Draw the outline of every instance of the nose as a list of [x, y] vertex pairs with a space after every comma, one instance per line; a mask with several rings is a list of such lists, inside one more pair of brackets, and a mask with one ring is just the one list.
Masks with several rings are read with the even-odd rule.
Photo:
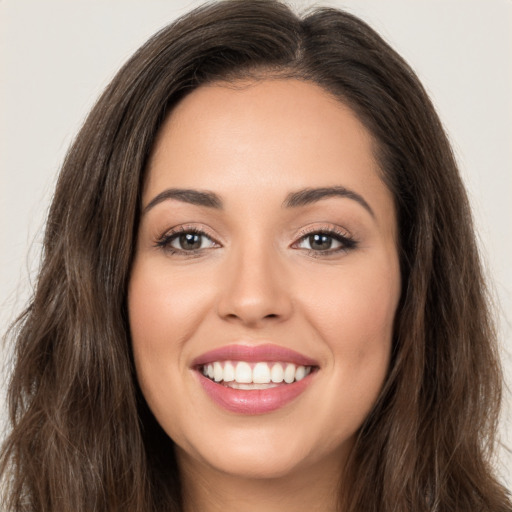
[[272, 323], [282, 322], [291, 316], [293, 307], [286, 269], [279, 257], [273, 250], [260, 248], [259, 250], [247, 250], [233, 255], [226, 263], [220, 282], [220, 296], [218, 302], [218, 315], [225, 320], [234, 323], [239, 323], [249, 327], [256, 328], [262, 327]]

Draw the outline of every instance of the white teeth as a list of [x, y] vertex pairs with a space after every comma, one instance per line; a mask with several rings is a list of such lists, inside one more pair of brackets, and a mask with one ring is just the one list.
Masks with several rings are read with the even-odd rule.
[[295, 365], [291, 364], [288, 364], [284, 372], [284, 381], [287, 383], [291, 383], [294, 381], [295, 375]]
[[245, 362], [238, 362], [236, 366], [235, 373], [235, 380], [239, 383], [252, 383], [252, 372], [251, 368], [249, 364]]
[[235, 371], [234, 367], [230, 362], [226, 362], [224, 366], [223, 378], [224, 382], [231, 382], [235, 380]]
[[228, 361], [216, 361], [202, 366], [200, 370], [207, 377], [216, 382], [230, 383], [229, 386], [236, 389], [266, 389], [277, 385], [284, 382], [288, 384], [304, 379], [311, 372], [312, 367], [303, 365], [297, 366], [292, 363], [270, 363], [264, 362], [250, 363], [243, 361], [234, 362]]
[[271, 380], [271, 372], [267, 363], [259, 362], [254, 367], [253, 371], [252, 380], [254, 383], [263, 384], [269, 383]]
[[219, 382], [223, 380], [223, 369], [221, 364], [219, 363], [221, 362], [215, 362], [213, 366], [214, 374], [214, 380], [217, 382]]
[[279, 363], [272, 365], [271, 374], [271, 379], [273, 383], [281, 383], [284, 379], [284, 371], [282, 365]]
[[306, 368], [303, 366], [298, 366], [295, 373], [295, 380], [298, 381], [302, 380], [306, 375]]
[[243, 383], [231, 382], [228, 387], [235, 389], [251, 390], [258, 389], [269, 389], [273, 387], [277, 387], [277, 384], [271, 383], [247, 383]]

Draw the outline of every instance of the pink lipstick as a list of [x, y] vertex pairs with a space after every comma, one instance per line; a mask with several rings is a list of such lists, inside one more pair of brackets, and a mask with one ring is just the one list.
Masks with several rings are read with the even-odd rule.
[[246, 345], [231, 345], [210, 351], [194, 359], [192, 365], [202, 387], [210, 398], [219, 406], [229, 411], [242, 414], [262, 414], [276, 410], [286, 405], [301, 395], [313, 381], [319, 365], [316, 361], [290, 349], [270, 344], [256, 346]]

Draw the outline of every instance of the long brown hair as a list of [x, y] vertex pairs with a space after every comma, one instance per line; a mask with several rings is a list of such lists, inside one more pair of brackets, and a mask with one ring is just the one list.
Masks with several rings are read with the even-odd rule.
[[4, 508], [11, 511], [181, 511], [180, 482], [171, 442], [154, 419], [138, 388], [132, 359], [125, 301], [139, 214], [140, 193], [147, 161], [163, 119], [181, 98], [204, 83], [245, 78], [291, 77], [315, 82], [352, 108], [373, 136], [383, 179], [394, 194], [398, 214], [403, 291], [397, 315], [391, 365], [382, 393], [360, 431], [350, 460], [339, 509], [347, 512], [512, 511], [506, 490], [495, 479], [490, 463], [500, 402], [501, 376], [469, 206], [447, 138], [428, 97], [412, 70], [371, 28], [351, 14], [322, 7], [301, 18], [280, 2], [269, 0], [230, 0], [198, 8], [156, 34], [123, 66], [94, 107], [64, 160], [47, 223], [42, 263], [33, 299], [8, 336], [16, 343], [15, 365], [8, 393], [12, 429], [1, 451], [0, 470], [5, 488]]

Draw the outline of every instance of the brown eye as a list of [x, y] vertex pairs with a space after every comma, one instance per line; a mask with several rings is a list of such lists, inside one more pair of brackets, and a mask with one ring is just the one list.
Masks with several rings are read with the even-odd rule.
[[201, 231], [189, 230], [190, 231], [180, 230], [179, 232], [171, 233], [164, 236], [158, 241], [156, 245], [172, 253], [192, 253], [215, 247], [219, 245], [207, 235]]
[[186, 234], [181, 234], [172, 241], [171, 244], [174, 247], [183, 250], [196, 250], [201, 248], [203, 241], [203, 235], [196, 233], [184, 233]]
[[333, 245], [333, 241], [332, 237], [321, 233], [319, 233], [308, 236], [309, 247], [313, 250], [326, 250], [331, 249], [332, 245]]
[[327, 233], [318, 232], [320, 233], [313, 233], [302, 238], [302, 240], [298, 243], [298, 247], [304, 249], [315, 251], [322, 251], [335, 250], [340, 248], [344, 246], [343, 242], [339, 240], [339, 236]]
[[303, 236], [294, 246], [295, 248], [302, 249], [310, 252], [319, 254], [323, 253], [330, 254], [346, 251], [353, 248], [357, 245], [357, 242], [348, 236], [336, 232], [326, 231], [319, 231]]

